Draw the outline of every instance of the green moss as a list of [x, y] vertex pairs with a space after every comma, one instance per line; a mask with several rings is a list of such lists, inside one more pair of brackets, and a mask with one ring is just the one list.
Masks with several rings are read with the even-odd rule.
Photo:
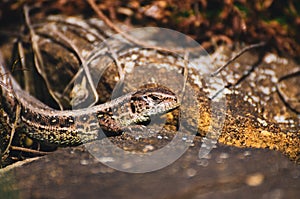
[[235, 1], [234, 5], [236, 8], [237, 9], [242, 13], [243, 13], [246, 18], [249, 14], [249, 9], [244, 5], [240, 3], [236, 2]]

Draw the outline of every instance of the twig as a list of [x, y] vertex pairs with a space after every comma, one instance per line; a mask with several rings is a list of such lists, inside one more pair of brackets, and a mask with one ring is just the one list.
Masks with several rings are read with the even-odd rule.
[[11, 151], [12, 150], [25, 152], [30, 153], [31, 153], [39, 155], [46, 155], [52, 153], [50, 152], [39, 151], [37, 150], [31, 149], [15, 146], [10, 146]]
[[[25, 57], [25, 53], [21, 42], [19, 41], [17, 41], [17, 45], [19, 56], [21, 59], [20, 58], [21, 68], [24, 69], [25, 69], [26, 64], [25, 61], [26, 63]], [[29, 82], [34, 78], [30, 78], [30, 73], [24, 72], [23, 71], [24, 77], [24, 90], [27, 90], [25, 91], [30, 92], [30, 89], [33, 82]], [[14, 68], [12, 68], [12, 73], [14, 70]]]
[[174, 49], [170, 50], [166, 48], [157, 46], [154, 46], [146, 42], [140, 41], [142, 40], [137, 40], [133, 37], [129, 35], [124, 32], [117, 26], [112, 23], [103, 13], [97, 6], [94, 0], [87, 0], [90, 5], [92, 8], [96, 13], [101, 20], [109, 27], [115, 31], [120, 34], [127, 40], [139, 46], [142, 46], [148, 48], [152, 48], [152, 49], [164, 51], [176, 53], [184, 53], [187, 51], [189, 52], [199, 50], [203, 50], [202, 46], [193, 47], [189, 47], [182, 49]]
[[15, 168], [19, 167], [23, 165], [34, 161], [41, 158], [42, 157], [36, 157], [32, 158], [26, 159], [22, 161], [19, 161], [4, 168], [0, 169], [0, 177], [5, 177], [3, 176], [7, 177], [6, 176], [5, 174], [9, 171]]
[[24, 12], [26, 24], [28, 27], [30, 33], [33, 53], [34, 57], [34, 61], [36, 66], [36, 68], [39, 73], [43, 78], [50, 94], [57, 103], [59, 106], [61, 110], [63, 110], [63, 106], [60, 101], [56, 96], [52, 89], [48, 80], [47, 77], [43, 71], [45, 71], [44, 68], [45, 68], [44, 65], [41, 53], [39, 47], [37, 43], [37, 36], [31, 24], [29, 14], [29, 9], [27, 5], [25, 5], [24, 8]]
[[183, 73], [184, 77], [184, 81], [182, 91], [182, 96], [180, 97], [181, 101], [182, 102], [185, 95], [184, 95], [186, 87], [188, 76], [188, 61], [189, 53], [187, 50], [184, 56], [184, 71]]
[[219, 68], [209, 76], [214, 77], [227, 67], [227, 66], [239, 57], [244, 53], [247, 51], [248, 51], [255, 48], [264, 46], [267, 43], [265, 42], [261, 42], [259, 43], [250, 45], [242, 49], [238, 54], [233, 57], [224, 65]]
[[16, 113], [15, 120], [12, 126], [10, 138], [9, 142], [6, 148], [3, 153], [4, 154], [6, 154], [11, 146], [12, 141], [17, 127], [18, 125], [18, 120], [20, 119], [21, 107], [19, 104], [16, 107]]
[[67, 37], [60, 32], [58, 31], [56, 31], [56, 34], [62, 39], [68, 43], [78, 56], [83, 67], [83, 71], [84, 71], [88, 81], [90, 85], [95, 98], [93, 103], [90, 106], [94, 105], [97, 101], [98, 103], [99, 97], [97, 91], [93, 82], [89, 68], [87, 67], [87, 63], [85, 59], [83, 58], [78, 49]]
[[94, 0], [87, 0], [90, 5], [92, 8], [103, 22], [112, 29], [118, 33], [120, 33], [123, 37], [129, 41], [142, 46], [145, 46], [145, 43], [143, 42], [141, 42], [126, 34], [118, 27], [113, 24], [103, 13], [97, 6]]

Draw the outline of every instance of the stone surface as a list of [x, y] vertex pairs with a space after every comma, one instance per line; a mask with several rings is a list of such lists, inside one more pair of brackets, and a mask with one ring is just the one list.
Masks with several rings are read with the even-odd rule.
[[206, 159], [199, 159], [197, 155], [199, 150], [200, 142], [196, 140], [195, 146], [191, 147], [181, 158], [170, 165], [160, 170], [148, 173], [136, 174], [121, 172], [108, 167], [97, 161], [81, 146], [74, 148], [67, 148], [61, 149], [24, 165], [10, 169], [4, 173], [1, 173], [1, 191], [0, 196], [4, 196], [12, 198], [113, 198], [188, 198], [298, 198], [300, 191], [300, 166], [292, 162], [287, 158], [278, 152], [274, 151], [259, 149], [242, 149], [222, 145], [218, 145]]

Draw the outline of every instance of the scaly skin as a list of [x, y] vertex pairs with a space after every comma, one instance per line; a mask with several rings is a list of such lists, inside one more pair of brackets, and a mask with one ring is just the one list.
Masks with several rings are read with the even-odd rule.
[[21, 111], [19, 119], [19, 129], [30, 137], [39, 141], [60, 146], [69, 146], [76, 145], [98, 139], [103, 137], [102, 131], [109, 135], [116, 135], [122, 133], [122, 128], [141, 122], [149, 120], [152, 115], [157, 115], [165, 113], [179, 107], [175, 94], [168, 90], [160, 87], [144, 89], [134, 92], [129, 93], [107, 103], [84, 109], [59, 111], [51, 108], [41, 102], [21, 89], [8, 70], [1, 63], [0, 67], [1, 97], [2, 107], [9, 117], [8, 125], [12, 125], [16, 117], [15, 112], [17, 106], [21, 106]]

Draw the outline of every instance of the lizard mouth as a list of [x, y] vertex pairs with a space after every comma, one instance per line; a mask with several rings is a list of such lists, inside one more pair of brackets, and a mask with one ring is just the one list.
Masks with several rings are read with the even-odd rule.
[[180, 103], [176, 102], [169, 102], [162, 104], [158, 106], [156, 106], [147, 111], [147, 113], [146, 114], [150, 116], [159, 115], [161, 115], [172, 111], [180, 106]]

